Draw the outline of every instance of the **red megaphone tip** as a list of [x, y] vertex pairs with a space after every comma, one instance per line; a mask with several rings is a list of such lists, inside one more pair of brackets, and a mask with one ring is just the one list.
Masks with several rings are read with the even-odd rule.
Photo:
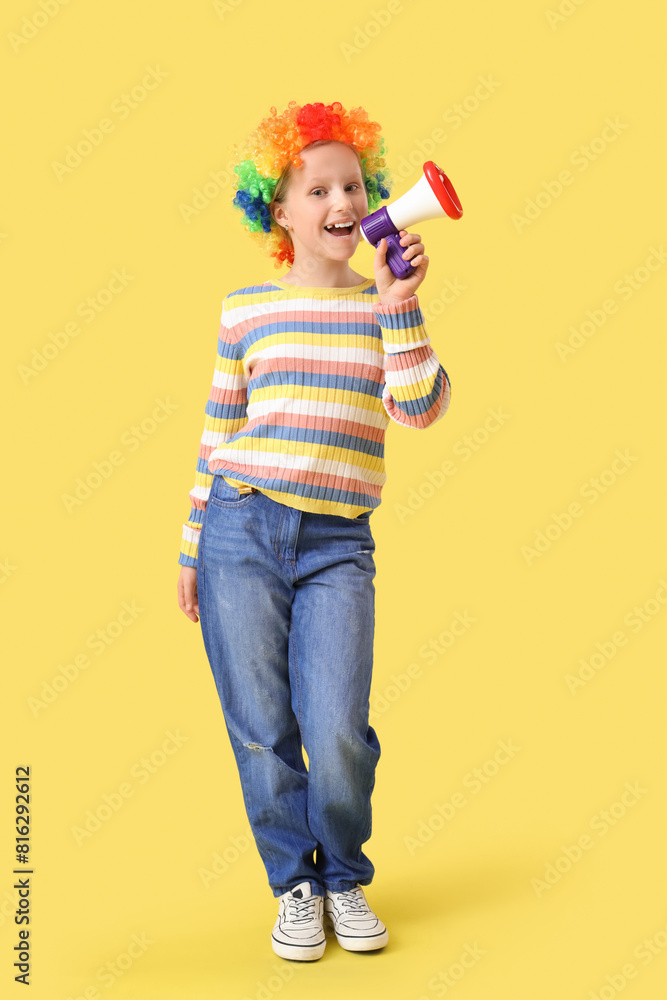
[[434, 161], [427, 161], [423, 166], [424, 173], [432, 190], [446, 214], [452, 219], [459, 219], [462, 215], [462, 205], [450, 180]]

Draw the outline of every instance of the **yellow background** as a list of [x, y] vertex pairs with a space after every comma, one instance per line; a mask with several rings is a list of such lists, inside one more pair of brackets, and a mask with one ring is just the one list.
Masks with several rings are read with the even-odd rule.
[[[2, 7], [5, 173], [0, 249], [6, 286], [2, 580], [4, 676], [0, 834], [0, 975], [3, 997], [27, 995], [13, 980], [13, 774], [19, 764], [32, 767], [32, 997], [195, 998], [433, 997], [586, 1000], [592, 996], [663, 1000], [667, 989], [665, 654], [667, 571], [665, 496], [665, 12], [658, 4], [612, 0], [446, 4], [432, 0], [314, 5], [245, 0], [219, 4], [31, 1]], [[377, 954], [350, 955], [332, 937], [321, 962], [289, 964], [273, 954], [269, 941], [277, 907], [249, 832], [236, 768], [199, 631], [177, 607], [178, 552], [215, 356], [221, 300], [231, 289], [279, 275], [242, 230], [224, 178], [195, 217], [183, 218], [214, 172], [225, 178], [232, 144], [289, 99], [363, 105], [384, 127], [396, 198], [417, 181], [422, 161], [433, 157], [453, 180], [464, 215], [420, 224], [431, 267], [419, 292], [433, 346], [452, 379], [452, 407], [442, 423], [420, 434], [392, 425], [387, 434], [388, 481], [372, 524], [377, 546], [377, 627], [372, 719], [381, 743], [369, 854], [377, 869], [366, 895], [390, 931], [389, 947]], [[114, 452], [119, 464], [70, 512], [62, 499]], [[114, 127], [69, 171], [53, 167], [106, 117]], [[114, 793], [122, 804], [82, 843], [74, 833]], [[33, 703], [85, 652], [90, 660], [40, 709]], [[159, 82], [131, 107], [122, 102], [153, 68]], [[593, 657], [592, 677], [573, 692], [566, 681]], [[372, 277], [372, 252], [361, 244], [352, 266]], [[128, 283], [106, 304], [113, 270]], [[91, 295], [103, 308], [89, 321], [82, 304]], [[518, 749], [494, 765], [501, 740]], [[576, 327], [581, 346], [559, 357]], [[108, 641], [95, 650], [88, 644], [99, 629]], [[79, 332], [49, 347], [75, 321]]]

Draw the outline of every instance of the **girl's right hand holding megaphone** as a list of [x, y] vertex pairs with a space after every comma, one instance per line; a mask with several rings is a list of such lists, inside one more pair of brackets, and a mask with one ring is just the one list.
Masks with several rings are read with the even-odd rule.
[[396, 277], [386, 262], [387, 240], [382, 238], [375, 252], [373, 264], [376, 283], [381, 304], [390, 304], [403, 301], [414, 294], [426, 275], [429, 259], [424, 253], [424, 247], [419, 234], [409, 233], [405, 230], [400, 230], [399, 235], [401, 245], [405, 247], [403, 258], [410, 261], [413, 267], [413, 273], [402, 279]]

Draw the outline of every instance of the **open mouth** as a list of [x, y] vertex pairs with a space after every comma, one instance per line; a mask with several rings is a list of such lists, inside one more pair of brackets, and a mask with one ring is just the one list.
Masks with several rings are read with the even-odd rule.
[[326, 232], [336, 239], [343, 239], [351, 237], [355, 227], [355, 223], [350, 223], [340, 227], [338, 224], [334, 224], [324, 227]]

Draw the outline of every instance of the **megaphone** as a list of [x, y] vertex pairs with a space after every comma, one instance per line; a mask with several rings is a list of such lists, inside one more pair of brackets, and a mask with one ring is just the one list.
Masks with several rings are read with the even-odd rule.
[[386, 261], [392, 272], [399, 279], [405, 278], [415, 270], [410, 261], [403, 259], [402, 255], [406, 248], [400, 245], [400, 232], [419, 222], [446, 215], [455, 220], [462, 216], [462, 208], [454, 187], [441, 169], [432, 161], [427, 161], [423, 166], [423, 174], [415, 185], [403, 196], [365, 217], [360, 223], [361, 233], [367, 242], [377, 248], [382, 238], [387, 240]]

